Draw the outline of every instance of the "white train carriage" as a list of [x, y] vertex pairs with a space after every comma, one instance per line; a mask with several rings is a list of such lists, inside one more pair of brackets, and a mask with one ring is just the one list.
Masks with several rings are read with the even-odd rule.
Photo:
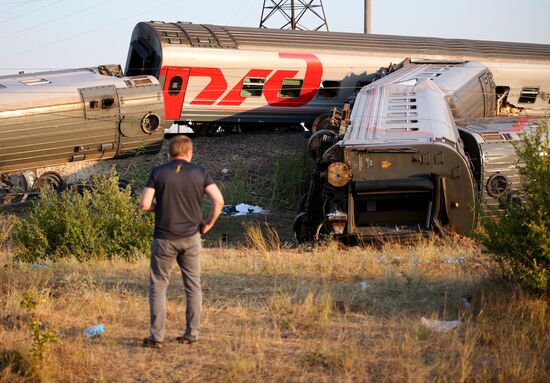
[[527, 113], [540, 116], [549, 110], [550, 92], [550, 45], [465, 40], [330, 32], [293, 31], [194, 24], [181, 22], [169, 23], [155, 21], [138, 23], [133, 32], [126, 67], [127, 75], [152, 75], [159, 78], [164, 90], [166, 119], [200, 126], [207, 125], [285, 124], [312, 123], [315, 118], [334, 106], [340, 106], [357, 91], [370, 82], [378, 69], [409, 57], [415, 60], [439, 60], [478, 61], [492, 71], [496, 83], [495, 94], [497, 114]]

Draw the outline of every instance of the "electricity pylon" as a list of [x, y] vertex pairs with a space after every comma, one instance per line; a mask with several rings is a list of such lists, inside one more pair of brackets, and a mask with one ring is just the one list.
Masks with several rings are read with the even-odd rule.
[[328, 24], [323, 7], [322, 0], [264, 0], [260, 24], [260, 28], [273, 28], [299, 30], [311, 30], [315, 31], [324, 30], [328, 31]]

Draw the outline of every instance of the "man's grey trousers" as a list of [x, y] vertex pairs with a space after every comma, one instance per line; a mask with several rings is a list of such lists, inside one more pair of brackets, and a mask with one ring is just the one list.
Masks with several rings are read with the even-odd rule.
[[170, 273], [176, 259], [182, 274], [186, 299], [186, 329], [185, 333], [187, 336], [198, 337], [202, 299], [202, 295], [200, 275], [200, 261], [201, 239], [200, 234], [198, 233], [190, 237], [173, 240], [153, 238], [151, 249], [150, 278], [149, 300], [150, 306], [150, 331], [153, 339], [160, 342], [164, 340], [166, 316], [166, 292], [169, 282]]

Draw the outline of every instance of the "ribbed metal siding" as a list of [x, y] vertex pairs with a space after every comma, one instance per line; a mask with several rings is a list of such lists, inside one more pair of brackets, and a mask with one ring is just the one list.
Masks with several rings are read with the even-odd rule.
[[[116, 121], [86, 121], [83, 116], [82, 103], [68, 105], [56, 106], [49, 108], [42, 108], [41, 113], [33, 113], [32, 109], [21, 111], [21, 116], [0, 119], [0, 149], [0, 171], [5, 172], [15, 171], [69, 162], [76, 153], [74, 148], [84, 144], [91, 149], [82, 150], [88, 160], [102, 155], [97, 149], [102, 143], [116, 142]], [[114, 154], [114, 150], [111, 154], [105, 156], [111, 158]]]

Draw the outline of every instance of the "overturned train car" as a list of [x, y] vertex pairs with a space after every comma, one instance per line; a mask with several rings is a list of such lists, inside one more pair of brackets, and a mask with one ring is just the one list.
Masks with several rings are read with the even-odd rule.
[[536, 119], [495, 117], [496, 106], [495, 85], [491, 71], [479, 62], [447, 63], [408, 64], [364, 88], [358, 94], [351, 115], [345, 107], [341, 124], [333, 129], [328, 128], [317, 131], [309, 141], [310, 154], [315, 161], [309, 192], [302, 200], [300, 213], [294, 221], [294, 231], [298, 240], [305, 241], [330, 232], [338, 236], [351, 236], [365, 238], [415, 235], [420, 232], [450, 228], [463, 235], [473, 229], [476, 203], [481, 202], [489, 209], [498, 209], [501, 197], [517, 190], [519, 179], [515, 153], [512, 143], [537, 123]]
[[139, 152], [148, 153], [158, 152], [162, 145], [165, 125], [163, 97], [158, 80], [152, 76], [123, 77], [119, 66], [101, 66], [94, 68], [73, 69], [0, 77], [0, 202], [10, 202], [19, 195], [45, 183], [59, 184], [61, 180], [59, 176], [51, 173], [39, 178], [37, 170], [42, 167], [92, 159], [104, 159], [134, 155]]

